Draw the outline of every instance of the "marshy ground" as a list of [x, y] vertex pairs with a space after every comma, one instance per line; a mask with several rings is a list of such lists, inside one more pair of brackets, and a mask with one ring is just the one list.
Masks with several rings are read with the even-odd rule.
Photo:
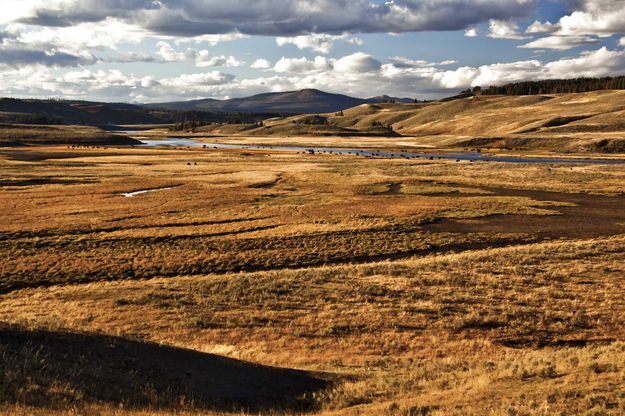
[[370, 158], [261, 150], [30, 147], [0, 151], [0, 364], [0, 407], [8, 414], [166, 414], [176, 411], [192, 414], [234, 414], [465, 415], [622, 414], [625, 410], [624, 256], [625, 242], [625, 165], [539, 165]]

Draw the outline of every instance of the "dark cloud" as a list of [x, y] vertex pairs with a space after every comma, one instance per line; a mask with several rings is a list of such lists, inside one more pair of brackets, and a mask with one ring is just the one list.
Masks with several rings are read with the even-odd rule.
[[347, 33], [407, 32], [433, 30], [458, 30], [492, 19], [506, 19], [530, 15], [535, 10], [538, 0], [397, 0], [380, 4], [369, 0], [247, 0], [177, 0], [73, 0], [56, 9], [39, 8], [32, 17], [22, 20], [28, 23], [49, 26], [72, 25], [81, 22], [95, 22], [110, 17], [120, 18], [160, 34], [180, 36], [192, 36], [236, 32], [251, 35], [288, 36], [309, 33]]
[[160, 3], [152, 0], [70, 0], [58, 7], [52, 8], [40, 7], [36, 9], [33, 16], [18, 20], [22, 23], [34, 24], [44, 26], [55, 26], [59, 27], [72, 25], [85, 22], [96, 22], [104, 20], [108, 17], [129, 18], [138, 11], [157, 9], [160, 7]]
[[88, 65], [96, 63], [96, 58], [90, 55], [86, 56], [79, 56], [67, 52], [55, 51], [47, 51], [23, 48], [9, 47], [11, 48], [0, 47], [0, 65], [12, 67], [19, 67], [29, 65], [37, 65], [67, 67], [82, 65]]

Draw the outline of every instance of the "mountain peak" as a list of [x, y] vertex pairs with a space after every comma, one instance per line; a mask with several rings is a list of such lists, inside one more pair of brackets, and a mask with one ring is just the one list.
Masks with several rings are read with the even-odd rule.
[[153, 108], [161, 108], [173, 110], [197, 110], [221, 112], [264, 113], [296, 114], [309, 113], [331, 113], [354, 107], [369, 102], [366, 100], [344, 95], [325, 92], [317, 89], [308, 88], [294, 91], [266, 93], [259, 94], [249, 97], [220, 100], [211, 100], [207, 99], [181, 102], [153, 104], [148, 105]]

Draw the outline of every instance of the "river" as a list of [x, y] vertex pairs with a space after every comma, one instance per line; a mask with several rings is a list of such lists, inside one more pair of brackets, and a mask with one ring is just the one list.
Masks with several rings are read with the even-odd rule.
[[285, 146], [249, 145], [214, 143], [185, 138], [146, 139], [138, 138], [144, 147], [157, 147], [161, 146], [176, 147], [188, 147], [214, 149], [233, 149], [278, 150], [304, 152], [311, 154], [330, 154], [349, 155], [361, 157], [379, 157], [392, 158], [469, 161], [538, 164], [625, 164], [625, 159], [611, 159], [571, 157], [545, 157], [497, 156], [486, 155], [479, 152], [409, 152], [404, 150], [391, 152], [372, 149], [320, 147]]

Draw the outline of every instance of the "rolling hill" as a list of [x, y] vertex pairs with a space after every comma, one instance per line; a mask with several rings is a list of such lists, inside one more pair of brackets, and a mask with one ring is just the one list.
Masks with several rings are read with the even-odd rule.
[[394, 102], [412, 102], [412, 99], [402, 99], [386, 96], [363, 99], [309, 89], [291, 92], [259, 94], [251, 97], [226, 100], [206, 99], [191, 101], [138, 105], [125, 103], [109, 103], [69, 100], [55, 100], [0, 98], [0, 122], [9, 123], [40, 124], [126, 125], [131, 124], [165, 124], [186, 121], [229, 123], [234, 122], [253, 122], [278, 115], [335, 112], [367, 103]]
[[[477, 96], [469, 95], [428, 103], [393, 103], [363, 104], [338, 113], [299, 115], [265, 120], [262, 126], [248, 125], [239, 127], [241, 134], [253, 136], [359, 135], [400, 136], [417, 137], [420, 143], [438, 145], [477, 147], [523, 148], [540, 148], [564, 150], [597, 150], [611, 152], [625, 152], [625, 91], [598, 91], [586, 93], [519, 96]], [[222, 133], [223, 126], [206, 126], [201, 132]], [[236, 133], [234, 126], [228, 126], [228, 134]]]
[[[7, 120], [15, 119], [19, 122], [27, 123], [33, 117], [44, 123], [33, 123], [36, 124], [58, 124], [56, 123], [97, 125], [112, 124], [148, 124], [164, 122], [162, 117], [148, 112], [140, 106], [122, 103], [104, 103], [81, 101], [48, 100], [3, 98], [0, 101], [0, 120]], [[52, 123], [45, 123], [46, 119]]]
[[[211, 100], [170, 104], [172, 109], [160, 109], [130, 104], [115, 104], [69, 101], [0, 99], [0, 124], [12, 118], [42, 118], [50, 122], [16, 121], [25, 124], [55, 124], [59, 123], [96, 125], [113, 124], [154, 124], [196, 119], [202, 121], [186, 130], [189, 135], [232, 135], [285, 137], [294, 136], [371, 136], [390, 137], [403, 136], [415, 138], [418, 144], [439, 146], [520, 149], [549, 149], [563, 151], [625, 152], [625, 90], [609, 90], [581, 93], [526, 95], [476, 95], [468, 93], [433, 102], [410, 103], [384, 96], [366, 100], [314, 90], [301, 90], [296, 92], [261, 94], [253, 97], [221, 101]], [[191, 110], [192, 106], [209, 106], [211, 111]], [[275, 117], [271, 115], [290, 111], [298, 114]], [[13, 142], [13, 133], [7, 135], [6, 141]], [[306, 113], [298, 113], [311, 108], [317, 110]], [[338, 110], [354, 104], [350, 109]], [[39, 132], [33, 132], [33, 137], [39, 136]], [[262, 109], [264, 113], [253, 113]]]
[[140, 105], [124, 103], [109, 103], [82, 101], [0, 98], [0, 123], [44, 124], [73, 124], [99, 126], [108, 125], [157, 124], [168, 124], [183, 121], [218, 122], [252, 122], [277, 115], [279, 113], [235, 114], [207, 111], [148, 108]]
[[31, 331], [15, 326], [0, 324], [0, 351], [11, 357], [23, 357], [20, 361], [3, 359], [3, 380], [6, 384], [0, 397], [20, 397], [24, 402], [36, 405], [46, 402], [58, 404], [70, 402], [77, 405], [85, 401], [113, 404], [119, 406], [123, 403], [130, 408], [145, 407], [168, 407], [186, 400], [193, 401], [196, 408], [204, 413], [221, 410], [248, 409], [261, 413], [266, 409], [277, 407], [293, 411], [310, 407], [310, 399], [306, 400], [306, 394], [321, 390], [330, 385], [330, 381], [319, 378], [317, 374], [286, 368], [269, 367], [216, 355], [129, 339], [85, 333], [41, 331]]
[[367, 103], [394, 102], [412, 102], [412, 99], [384, 96], [362, 99], [340, 94], [333, 94], [313, 89], [305, 89], [297, 91], [258, 94], [250, 97], [224, 100], [206, 99], [164, 103], [158, 103], [145, 105], [149, 108], [160, 108], [170, 110], [192, 110], [237, 113], [273, 113], [290, 114], [313, 113], [323, 113], [336, 112]]
[[132, 145], [141, 144], [138, 140], [133, 139], [124, 135], [111, 133], [94, 126], [70, 125], [34, 125], [12, 124], [0, 124], [0, 147], [10, 147], [36, 145], [76, 145], [83, 146]]

